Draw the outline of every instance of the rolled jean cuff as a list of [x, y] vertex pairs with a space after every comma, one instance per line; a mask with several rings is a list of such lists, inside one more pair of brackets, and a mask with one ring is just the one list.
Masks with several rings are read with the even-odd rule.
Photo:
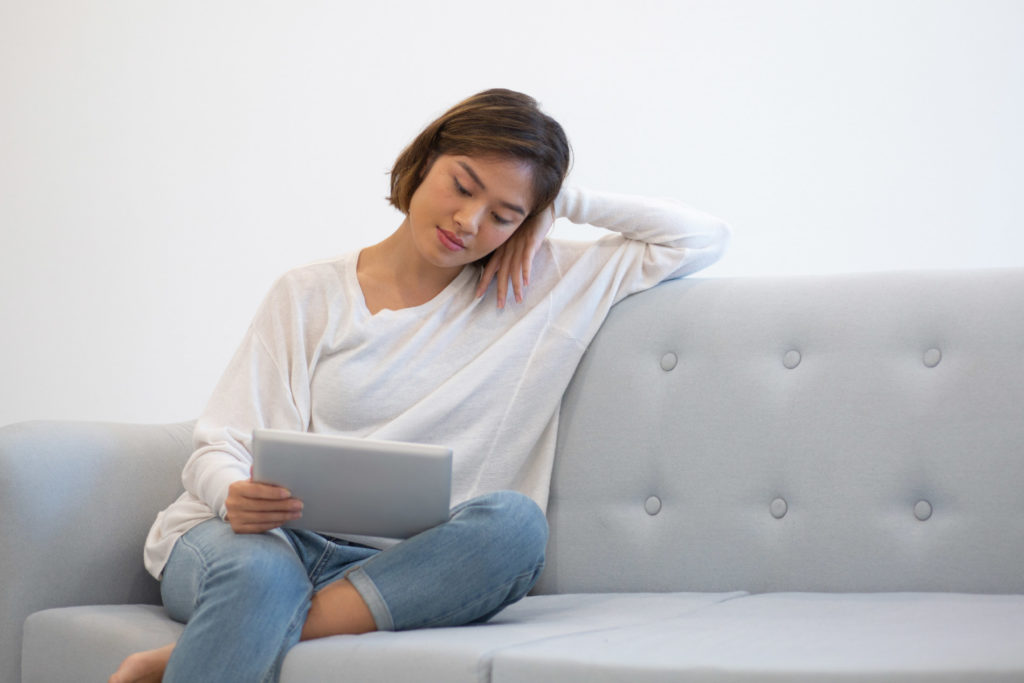
[[394, 631], [395, 627], [391, 613], [382, 596], [373, 581], [359, 565], [346, 574], [345, 577], [360, 594], [370, 611], [378, 630], [383, 631]]

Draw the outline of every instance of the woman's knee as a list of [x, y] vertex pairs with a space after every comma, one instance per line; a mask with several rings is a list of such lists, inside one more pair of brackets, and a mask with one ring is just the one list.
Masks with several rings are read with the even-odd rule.
[[516, 491], [498, 491], [475, 498], [456, 509], [456, 516], [464, 516], [479, 528], [483, 539], [500, 547], [505, 558], [518, 557], [528, 564], [542, 565], [548, 538], [548, 526], [544, 513], [532, 499]]
[[161, 583], [161, 592], [165, 606], [172, 618], [185, 622], [203, 600], [219, 600], [258, 604], [269, 600], [304, 600], [311, 594], [311, 586], [304, 568], [288, 541], [275, 534], [235, 534], [227, 524], [218, 519], [204, 523], [178, 540], [166, 567]]

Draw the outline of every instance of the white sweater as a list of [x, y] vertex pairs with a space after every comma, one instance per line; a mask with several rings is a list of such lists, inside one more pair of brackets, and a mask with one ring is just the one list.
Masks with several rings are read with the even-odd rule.
[[271, 288], [193, 432], [195, 451], [183, 470], [184, 493], [157, 517], [145, 544], [145, 566], [158, 579], [177, 539], [194, 525], [218, 515], [223, 519], [229, 484], [250, 477], [252, 430], [262, 427], [440, 444], [453, 448], [452, 505], [494, 490], [520, 490], [546, 509], [561, 397], [581, 357], [612, 305], [630, 294], [708, 266], [720, 256], [728, 240], [728, 227], [717, 219], [675, 202], [592, 192], [566, 186], [555, 203], [555, 215], [617, 232], [590, 243], [546, 239], [537, 253], [522, 303], [496, 307], [493, 282], [484, 298], [474, 297], [479, 269], [469, 265], [435, 298], [420, 306], [369, 314], [356, 275], [357, 253], [291, 270]]

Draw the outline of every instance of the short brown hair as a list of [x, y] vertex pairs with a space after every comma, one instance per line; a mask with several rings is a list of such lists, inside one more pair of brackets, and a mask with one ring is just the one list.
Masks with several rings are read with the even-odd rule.
[[506, 89], [490, 89], [472, 96], [456, 105], [426, 127], [398, 157], [392, 170], [389, 202], [404, 213], [408, 212], [411, 198], [438, 155], [494, 156], [525, 161], [531, 165], [533, 182], [533, 205], [530, 216], [546, 208], [557, 196], [571, 163], [571, 148], [560, 124], [541, 110], [535, 99], [527, 95]]

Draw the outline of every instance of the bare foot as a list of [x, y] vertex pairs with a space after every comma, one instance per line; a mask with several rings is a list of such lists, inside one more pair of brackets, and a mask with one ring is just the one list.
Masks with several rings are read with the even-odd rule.
[[160, 683], [175, 644], [173, 643], [160, 648], [136, 653], [126, 658], [115, 673], [110, 678], [108, 683]]

